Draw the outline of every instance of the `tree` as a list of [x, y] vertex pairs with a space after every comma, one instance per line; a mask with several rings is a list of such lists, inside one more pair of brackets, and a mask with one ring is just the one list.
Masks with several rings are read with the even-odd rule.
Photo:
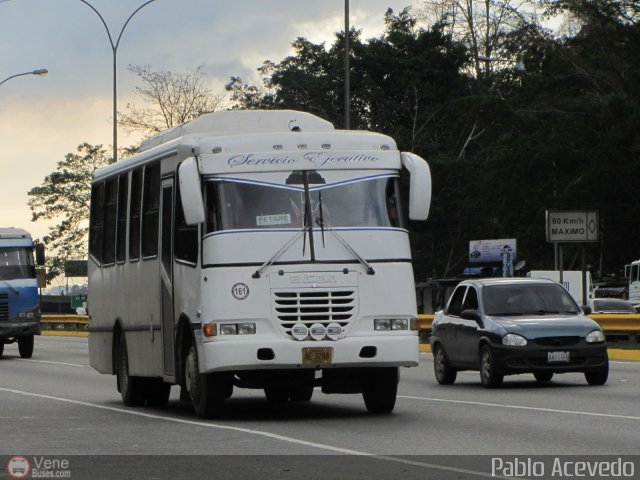
[[418, 15], [430, 25], [434, 24], [439, 25], [455, 39], [462, 42], [468, 47], [472, 60], [472, 66], [476, 78], [489, 76], [496, 62], [500, 65], [507, 65], [515, 61], [509, 50], [505, 48], [505, 41], [509, 33], [527, 28], [532, 25], [537, 25], [537, 19], [533, 2], [525, 0], [421, 0]]
[[135, 91], [147, 106], [139, 107], [132, 103], [127, 104], [128, 113], [119, 113], [119, 123], [131, 131], [141, 131], [147, 135], [152, 135], [186, 122], [207, 113], [221, 109], [224, 103], [224, 98], [220, 95], [214, 95], [212, 91], [207, 85], [207, 77], [201, 66], [188, 73], [180, 74], [169, 71], [154, 72], [147, 66], [129, 66], [129, 70], [137, 75], [142, 82], [142, 86], [135, 87]]
[[93, 174], [96, 170], [113, 162], [101, 145], [91, 145], [83, 142], [77, 148], [77, 153], [68, 153], [63, 161], [58, 162], [56, 171], [46, 176], [42, 184], [29, 190], [29, 206], [32, 212], [32, 221], [45, 220], [54, 220], [59, 222], [49, 228], [49, 234], [42, 239], [49, 250], [47, 257], [48, 274], [46, 279], [51, 280], [64, 272], [64, 262], [69, 259], [86, 258], [89, 209], [91, 189], [90, 185]]

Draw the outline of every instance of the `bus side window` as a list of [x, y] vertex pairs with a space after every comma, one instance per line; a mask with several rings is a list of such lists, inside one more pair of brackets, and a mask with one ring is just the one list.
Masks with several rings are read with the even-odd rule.
[[116, 250], [116, 261], [120, 263], [124, 262], [126, 258], [126, 232], [127, 210], [128, 188], [128, 174], [125, 173], [119, 176], [118, 183], [118, 195], [117, 218]]
[[106, 182], [105, 197], [105, 208], [104, 219], [102, 260], [104, 265], [114, 264], [115, 258], [115, 240], [117, 215], [118, 187], [117, 179], [111, 179]]
[[132, 171], [130, 211], [129, 216], [130, 220], [129, 229], [129, 257], [130, 261], [138, 261], [140, 254], [140, 232], [141, 210], [142, 186], [142, 169], [140, 168]]
[[198, 256], [198, 225], [191, 226], [187, 225], [185, 219], [180, 196], [179, 185], [177, 187], [174, 218], [175, 223], [174, 238], [174, 252], [176, 260], [180, 260], [188, 263], [197, 264]]
[[159, 213], [160, 191], [160, 173], [159, 164], [145, 167], [143, 199], [142, 220], [142, 254], [143, 258], [154, 257], [158, 255], [159, 227]]
[[216, 203], [216, 190], [214, 182], [207, 182], [206, 185], [206, 233], [211, 233], [217, 231], [219, 223], [218, 217], [218, 213]]
[[102, 240], [104, 224], [104, 183], [101, 182], [92, 186], [90, 215], [90, 227], [89, 250], [90, 254], [98, 264], [102, 264]]

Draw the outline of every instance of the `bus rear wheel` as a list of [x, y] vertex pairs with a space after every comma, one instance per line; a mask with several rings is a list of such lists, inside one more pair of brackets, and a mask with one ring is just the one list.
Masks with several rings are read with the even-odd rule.
[[204, 419], [219, 417], [221, 415], [224, 402], [225, 399], [231, 396], [233, 386], [228, 377], [222, 374], [212, 373], [200, 373], [196, 346], [192, 343], [186, 358], [184, 376], [187, 389], [192, 402], [193, 407], [197, 416]]
[[28, 336], [24, 336], [17, 339], [19, 352], [21, 358], [27, 359], [32, 357], [33, 352], [34, 348], [34, 338], [33, 334]]
[[125, 406], [143, 406], [145, 402], [142, 377], [129, 376], [128, 353], [124, 333], [119, 338], [117, 361], [117, 384]]
[[163, 407], [167, 405], [170, 396], [171, 384], [165, 382], [158, 378], [149, 378], [146, 382], [144, 395], [146, 402], [149, 407]]
[[368, 412], [374, 414], [385, 414], [389, 413], [394, 409], [397, 393], [397, 389], [399, 378], [398, 368], [394, 367], [390, 368], [375, 368], [365, 374], [362, 380], [362, 394]]

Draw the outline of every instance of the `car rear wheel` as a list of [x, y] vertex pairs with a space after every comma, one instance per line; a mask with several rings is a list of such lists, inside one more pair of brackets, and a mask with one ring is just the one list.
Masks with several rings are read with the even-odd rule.
[[449, 385], [455, 382], [457, 375], [457, 371], [450, 365], [444, 349], [437, 344], [434, 348], [434, 371], [437, 382], [442, 385]]
[[480, 375], [483, 386], [487, 388], [492, 388], [499, 387], [503, 381], [503, 375], [499, 374], [496, 367], [492, 350], [488, 345], [484, 345], [481, 350], [480, 359], [481, 359], [480, 366]]
[[551, 380], [553, 376], [553, 372], [536, 372], [538, 373], [534, 373], [534, 375], [535, 379], [539, 382], [547, 382]]
[[609, 367], [607, 362], [606, 367], [595, 371], [585, 372], [585, 377], [588, 384], [593, 386], [604, 385], [608, 379]]

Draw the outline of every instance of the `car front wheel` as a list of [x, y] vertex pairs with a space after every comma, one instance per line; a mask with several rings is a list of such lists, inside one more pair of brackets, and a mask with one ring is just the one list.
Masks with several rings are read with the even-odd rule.
[[434, 348], [434, 371], [437, 382], [442, 385], [449, 385], [455, 382], [457, 375], [457, 371], [450, 365], [446, 354], [441, 346], [437, 345]]
[[480, 357], [481, 360], [480, 365], [480, 375], [483, 386], [487, 388], [492, 388], [499, 387], [503, 381], [503, 375], [499, 374], [496, 367], [492, 350], [488, 345], [484, 345], [481, 350]]
[[593, 386], [604, 385], [608, 378], [609, 368], [608, 363], [605, 367], [599, 370], [587, 372], [585, 372], [585, 377], [588, 384]]

